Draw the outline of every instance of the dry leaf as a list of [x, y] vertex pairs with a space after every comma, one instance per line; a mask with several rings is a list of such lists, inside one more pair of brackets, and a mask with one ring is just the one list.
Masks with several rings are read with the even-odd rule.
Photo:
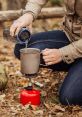
[[78, 117], [82, 117], [82, 112], [78, 112]]
[[55, 105], [54, 108], [56, 111], [60, 111], [65, 112], [65, 109], [58, 105]]
[[60, 112], [56, 114], [56, 117], [63, 117], [63, 113]]
[[46, 91], [42, 91], [41, 94], [42, 97], [46, 97], [47, 96], [47, 92]]
[[43, 110], [36, 110], [38, 111], [34, 111], [32, 112], [36, 115], [41, 115], [42, 117], [43, 113]]
[[4, 102], [5, 100], [3, 99], [7, 96], [4, 94], [2, 95], [0, 95], [0, 102]]
[[32, 110], [36, 111], [36, 110], [38, 106], [32, 105], [29, 106], [33, 109]]
[[44, 104], [47, 109], [51, 109], [50, 108], [49, 104], [45, 103]]

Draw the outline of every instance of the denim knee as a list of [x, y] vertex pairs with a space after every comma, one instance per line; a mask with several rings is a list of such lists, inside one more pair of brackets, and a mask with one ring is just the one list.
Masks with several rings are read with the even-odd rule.
[[59, 94], [59, 99], [62, 105], [70, 105], [74, 104], [75, 105], [76, 104], [75, 99], [75, 97], [71, 91], [70, 89], [69, 91], [63, 90], [65, 91], [60, 91]]
[[25, 48], [25, 44], [16, 44], [14, 50], [14, 54], [16, 58], [20, 59], [20, 50], [24, 48]]
[[20, 59], [20, 52], [18, 48], [17, 47], [16, 45], [14, 49], [14, 54], [16, 58]]

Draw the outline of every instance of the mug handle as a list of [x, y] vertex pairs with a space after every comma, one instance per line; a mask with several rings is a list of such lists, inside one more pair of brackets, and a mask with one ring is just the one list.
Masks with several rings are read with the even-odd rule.
[[[48, 65], [42, 64], [40, 62], [40, 65], [44, 67], [48, 67]], [[43, 52], [40, 52], [41, 58], [43, 56], [42, 53]], [[43, 58], [41, 59], [43, 60]], [[44, 62], [45, 61], [43, 61], [43, 62]]]

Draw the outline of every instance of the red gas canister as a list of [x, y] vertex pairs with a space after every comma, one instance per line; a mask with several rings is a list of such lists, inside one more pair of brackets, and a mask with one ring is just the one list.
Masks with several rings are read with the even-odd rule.
[[31, 90], [27, 90], [25, 89], [21, 91], [20, 98], [20, 103], [23, 105], [29, 104], [38, 106], [39, 104], [40, 106], [40, 91], [38, 90], [33, 90], [35, 89]]

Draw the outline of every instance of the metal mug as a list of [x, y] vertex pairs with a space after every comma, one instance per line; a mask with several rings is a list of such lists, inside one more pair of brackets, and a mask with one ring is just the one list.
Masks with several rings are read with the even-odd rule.
[[35, 48], [23, 48], [25, 49], [21, 49], [20, 52], [21, 68], [21, 73], [29, 75], [36, 74], [38, 72], [40, 63], [40, 50]]

